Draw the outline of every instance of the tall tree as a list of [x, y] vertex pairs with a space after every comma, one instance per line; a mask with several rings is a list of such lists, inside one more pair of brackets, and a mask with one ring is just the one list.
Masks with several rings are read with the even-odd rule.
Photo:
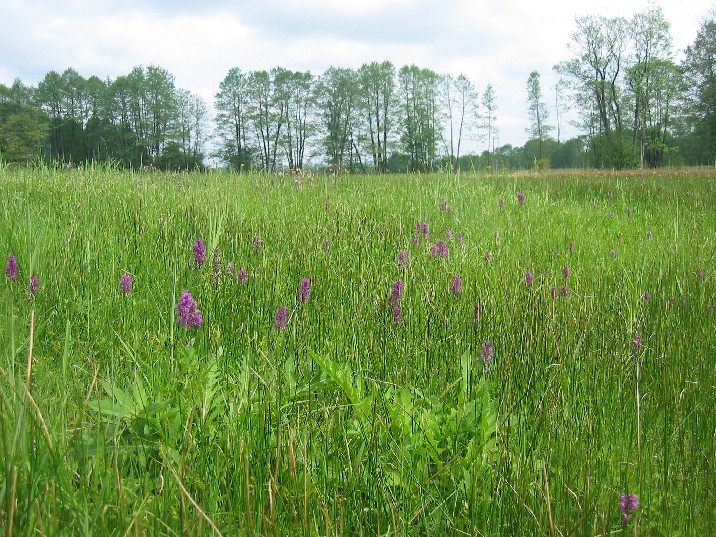
[[487, 152], [494, 151], [494, 147], [496, 130], [496, 122], [497, 118], [495, 114], [497, 108], [495, 91], [492, 85], [488, 84], [482, 95], [482, 101], [484, 128], [486, 129], [487, 139]]
[[363, 65], [359, 71], [359, 82], [361, 90], [362, 104], [362, 110], [367, 123], [369, 145], [375, 170], [382, 173], [387, 172], [389, 135], [392, 133], [394, 120], [395, 69], [391, 62], [386, 61], [381, 63], [375, 62]]
[[249, 85], [248, 76], [242, 72], [238, 67], [229, 70], [219, 87], [219, 91], [215, 96], [216, 120], [216, 130], [220, 145], [217, 153], [223, 161], [239, 171], [247, 170], [251, 164], [251, 151], [248, 143], [249, 125], [248, 109], [249, 105]]
[[671, 118], [671, 111], [676, 94], [677, 67], [672, 61], [672, 44], [669, 29], [669, 24], [665, 19], [661, 8], [652, 6], [645, 12], [636, 14], [631, 21], [631, 31], [633, 54], [633, 61], [626, 71], [626, 81], [632, 95], [632, 144], [633, 150], [638, 156], [641, 166], [658, 167], [661, 163], [661, 158], [668, 147], [666, 142]]
[[420, 69], [416, 65], [402, 67], [398, 74], [402, 112], [403, 134], [402, 138], [403, 146], [410, 159], [410, 167], [412, 171], [426, 171], [432, 169], [437, 151], [437, 101], [439, 76], [431, 70]]
[[316, 90], [320, 116], [324, 134], [322, 143], [329, 163], [336, 166], [352, 168], [357, 164], [361, 163], [357, 132], [359, 98], [358, 75], [356, 71], [345, 68], [330, 67], [320, 78]]
[[693, 44], [687, 47], [682, 65], [687, 89], [686, 98], [686, 110], [685, 115], [690, 126], [687, 131], [688, 136], [687, 151], [694, 163], [716, 162], [716, 12], [712, 12], [709, 17], [702, 25]]
[[525, 130], [534, 140], [538, 140], [539, 144], [538, 158], [543, 160], [543, 148], [545, 140], [553, 128], [552, 126], [547, 124], [546, 121], [549, 116], [547, 106], [542, 100], [542, 93], [540, 81], [540, 75], [538, 71], [532, 71], [529, 76], [527, 82], [528, 106], [528, 110], [530, 121], [530, 127]]

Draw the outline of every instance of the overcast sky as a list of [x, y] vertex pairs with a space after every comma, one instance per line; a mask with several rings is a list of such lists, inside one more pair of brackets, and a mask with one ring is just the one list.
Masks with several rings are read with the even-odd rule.
[[[35, 85], [52, 69], [60, 73], [70, 66], [84, 76], [115, 77], [129, 73], [136, 66], [159, 65], [175, 76], [176, 86], [199, 93], [210, 105], [221, 81], [232, 66], [247, 71], [281, 67], [320, 74], [331, 66], [357, 68], [367, 62], [389, 60], [398, 68], [412, 64], [444, 74], [466, 74], [481, 92], [488, 83], [494, 86], [497, 105], [498, 144], [523, 145], [527, 138], [526, 80], [533, 69], [540, 72], [545, 101], [554, 102], [552, 65], [569, 57], [570, 34], [575, 28], [575, 15], [631, 16], [648, 8], [649, 0], [601, 0], [593, 3], [576, 0], [253, 0], [47, 0], [3, 0], [0, 36], [0, 83], [9, 85], [18, 77], [26, 84]], [[716, 0], [662, 0], [651, 3], [661, 7], [670, 27], [677, 61], [685, 47], [692, 44], [705, 17], [716, 7]]]

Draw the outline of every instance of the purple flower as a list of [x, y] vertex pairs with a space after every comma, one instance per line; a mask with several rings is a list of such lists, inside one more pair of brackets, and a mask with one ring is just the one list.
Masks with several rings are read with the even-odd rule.
[[704, 272], [702, 268], [698, 268], [697, 271], [697, 279], [699, 280], [703, 280], [704, 276]]
[[649, 239], [649, 240], [653, 239], [653, 233], [650, 231], [648, 231], [646, 235], [647, 239]]
[[490, 372], [491, 368], [491, 363], [493, 356], [493, 346], [490, 340], [486, 340], [482, 345], [480, 355], [480, 359], [484, 361], [485, 367], [485, 372]]
[[553, 286], [550, 291], [551, 296], [554, 300], [556, 298], [558, 293], [557, 290], [556, 286]]
[[417, 233], [413, 235], [412, 240], [412, 244], [417, 247], [419, 245], [420, 241], [420, 235]]
[[437, 250], [437, 246], [433, 245], [434, 246], [431, 246], [429, 251], [430, 251], [431, 256], [436, 257], [438, 253]]
[[459, 297], [462, 293], [462, 287], [461, 280], [459, 274], [455, 274], [452, 279], [450, 286], [450, 292], [454, 295]]
[[454, 236], [454, 235], [451, 229], [449, 228], [447, 228], [445, 232], [447, 241], [448, 240], [453, 240]]
[[642, 347], [643, 344], [641, 335], [639, 333], [635, 333], [632, 340], [631, 345], [632, 349], [636, 350]]
[[201, 313], [197, 306], [197, 303], [188, 290], [184, 290], [182, 293], [177, 306], [177, 320], [178, 324], [189, 329], [202, 326], [202, 318]]
[[570, 273], [568, 266], [564, 266], [562, 270], [563, 278], [566, 279], [569, 277]]
[[220, 253], [219, 249], [215, 248], [212, 253], [212, 278], [215, 283], [218, 282], [220, 276], [222, 271], [222, 267]]
[[449, 250], [447, 246], [444, 241], [440, 240], [437, 244], [437, 251], [440, 257], [448, 257], [449, 255]]
[[328, 251], [330, 246], [329, 240], [326, 236], [326, 238], [324, 238], [323, 244], [322, 246], [323, 250], [327, 252]]
[[498, 202], [499, 208], [501, 210], [503, 209], [505, 202], [505, 200], [501, 198]]
[[406, 250], [401, 250], [397, 255], [397, 264], [400, 269], [402, 269], [406, 267], [410, 260], [410, 255], [408, 251]]
[[402, 312], [401, 308], [397, 305], [395, 305], [392, 309], [392, 314], [393, 320], [396, 325], [401, 325], [403, 320], [402, 316]]
[[39, 288], [39, 284], [37, 276], [33, 274], [30, 281], [29, 289], [30, 295], [34, 297], [37, 293]]
[[533, 283], [534, 279], [534, 275], [531, 271], [527, 270], [525, 273], [525, 282], [527, 287], [530, 287]]
[[673, 296], [670, 296], [667, 303], [667, 306], [669, 309], [673, 307], [675, 300]]
[[447, 211], [447, 206], [448, 208], [447, 201], [443, 200], [440, 204], [440, 210], [443, 211]]
[[235, 270], [235, 263], [233, 262], [228, 262], [226, 266], [227, 275], [234, 276]]
[[288, 312], [286, 306], [282, 306], [278, 308], [278, 309], [274, 317], [274, 327], [276, 330], [285, 331], [287, 327], [288, 317]]
[[492, 252], [488, 250], [488, 251], [485, 252], [484, 257], [485, 261], [488, 262], [492, 261], [493, 257], [493, 256]]
[[299, 300], [303, 302], [307, 304], [310, 298], [311, 288], [311, 282], [310, 278], [304, 278], [301, 283], [299, 291]]
[[5, 270], [5, 274], [7, 278], [13, 281], [17, 281], [18, 277], [17, 258], [13, 255], [9, 253], [7, 260], [6, 268]]
[[621, 520], [623, 525], [627, 524], [631, 521], [631, 517], [634, 512], [639, 509], [640, 506], [638, 496], [636, 495], [630, 495], [623, 493], [620, 496], [620, 501], [618, 505], [620, 510], [622, 514]]
[[560, 292], [561, 296], [565, 297], [569, 294], [570, 290], [570, 289], [566, 283], [565, 285], [563, 285]]
[[421, 229], [424, 237], [426, 240], [429, 238], [429, 225], [426, 223], [422, 223], [421, 225]]
[[463, 235], [462, 233], [458, 233], [457, 236], [457, 241], [461, 243], [462, 243], [464, 239], [463, 240]]
[[246, 268], [242, 267], [239, 271], [236, 276], [237, 280], [244, 286], [247, 282], [248, 278], [248, 274]]
[[132, 286], [132, 282], [130, 274], [124, 272], [119, 281], [120, 289], [123, 294], [127, 294], [131, 292]]
[[648, 302], [650, 299], [650, 295], [648, 291], [644, 291], [644, 292], [641, 297], [644, 302]]
[[569, 248], [570, 253], [573, 253], [574, 249], [574, 243], [572, 242], [570, 242], [568, 246]]
[[204, 265], [206, 258], [206, 252], [204, 243], [202, 239], [198, 239], [193, 246], [193, 253], [195, 262], [200, 268]]
[[260, 251], [262, 248], [263, 244], [262, 240], [259, 235], [255, 234], [252, 239], [252, 243], [256, 251]]
[[520, 192], [521, 193], [517, 193], [517, 198], [519, 205], [524, 205], [525, 199], [525, 198], [524, 194]]
[[616, 253], [614, 249], [611, 249], [609, 253], [609, 254], [612, 259], [615, 258]]
[[391, 304], [395, 305], [399, 303], [402, 298], [403, 292], [403, 280], [399, 279], [395, 281], [393, 286], [390, 300]]

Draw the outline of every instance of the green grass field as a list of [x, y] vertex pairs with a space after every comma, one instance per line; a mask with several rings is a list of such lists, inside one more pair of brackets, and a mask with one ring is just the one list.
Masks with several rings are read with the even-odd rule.
[[[594, 173], [486, 177], [469, 175], [304, 177], [300, 186], [289, 176], [204, 174], [181, 175], [88, 168], [69, 170], [0, 170], [0, 254], [6, 266], [0, 310], [0, 521], [4, 535], [713, 535], [716, 525], [716, 173], [695, 171]], [[196, 299], [202, 326], [186, 328], [177, 305], [185, 289]], [[620, 509], [620, 494], [638, 495], [639, 507]], [[201, 238], [207, 254], [202, 267], [194, 258], [194, 244]], [[304, 278], [310, 278], [310, 298], [299, 294]], [[9, 258], [17, 258], [17, 282]]]

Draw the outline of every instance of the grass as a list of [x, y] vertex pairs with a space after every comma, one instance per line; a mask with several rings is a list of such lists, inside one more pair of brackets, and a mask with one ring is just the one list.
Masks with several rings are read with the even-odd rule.
[[[650, 173], [578, 173], [497, 177], [433, 175], [305, 178], [300, 187], [287, 177], [253, 175], [133, 173], [90, 167], [79, 170], [0, 170], [0, 254], [18, 256], [19, 281], [3, 280], [0, 331], [0, 523], [5, 534], [77, 534], [532, 535], [706, 535], [716, 533], [716, 417], [713, 411], [716, 398], [716, 183], [713, 173], [681, 171]], [[177, 324], [176, 301], [189, 289], [203, 315], [203, 327], [189, 330]], [[620, 493], [637, 494], [641, 505], [625, 526], [618, 506]], [[390, 296], [395, 280], [403, 280], [402, 324], [395, 324]], [[193, 263], [192, 246], [199, 237], [207, 244], [207, 262], [202, 268]], [[289, 310], [287, 330], [274, 329], [274, 316], [281, 305]], [[228, 261], [247, 270], [245, 285], [226, 272]], [[495, 350], [489, 373], [480, 352], [488, 339]], [[298, 300], [302, 278], [311, 278], [310, 301]], [[118, 282], [125, 271], [132, 276], [132, 292], [123, 295]], [[444, 239], [450, 255], [432, 257], [429, 248]], [[461, 275], [462, 295], [449, 292], [454, 274]], [[30, 275], [38, 275], [39, 293], [29, 296]], [[416, 221], [429, 224], [429, 237], [416, 233]], [[410, 262], [400, 269], [397, 254], [407, 249]]]

